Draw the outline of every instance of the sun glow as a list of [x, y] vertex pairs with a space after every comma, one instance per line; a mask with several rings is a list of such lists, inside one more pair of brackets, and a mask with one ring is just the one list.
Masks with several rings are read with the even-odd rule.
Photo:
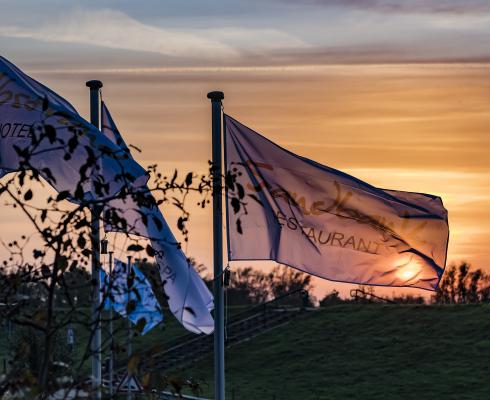
[[407, 281], [408, 281], [414, 278], [418, 275], [421, 270], [420, 266], [415, 262], [411, 260], [409, 262], [400, 267], [400, 269], [397, 273], [397, 274], [402, 280]]

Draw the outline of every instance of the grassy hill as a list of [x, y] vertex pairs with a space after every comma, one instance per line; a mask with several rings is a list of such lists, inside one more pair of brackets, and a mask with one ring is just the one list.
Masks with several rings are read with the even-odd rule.
[[[490, 399], [490, 305], [417, 306], [413, 305], [347, 304], [323, 308], [226, 350], [227, 400], [285, 400], [360, 399], [367, 400], [456, 399]], [[135, 338], [133, 344], [134, 351], [145, 351], [156, 348], [164, 349], [172, 340], [187, 332], [168, 314], [164, 323], [144, 336]], [[213, 362], [210, 356], [198, 362], [192, 369], [177, 373], [179, 377], [193, 377], [205, 380], [203, 397], [213, 398]], [[116, 342], [124, 348], [127, 340], [126, 321], [120, 320], [115, 325], [118, 332]], [[2, 359], [8, 352], [10, 343], [3, 334], [0, 340], [0, 355]], [[77, 342], [84, 344], [86, 333], [77, 328]], [[82, 354], [84, 347], [80, 345], [75, 349], [76, 359]], [[91, 372], [88, 360], [83, 368], [86, 373]], [[124, 361], [126, 354], [124, 350], [117, 358]], [[104, 337], [108, 327], [104, 324]], [[229, 313], [241, 311], [233, 309]]]
[[[325, 308], [227, 350], [226, 358], [227, 398], [232, 400], [251, 399], [269, 400], [303, 399], [388, 399], [490, 399], [490, 305], [419, 306], [375, 305], [357, 305], [347, 304]], [[185, 371], [185, 375], [205, 379], [205, 396], [212, 398], [213, 374], [212, 357], [208, 357], [190, 370]]]

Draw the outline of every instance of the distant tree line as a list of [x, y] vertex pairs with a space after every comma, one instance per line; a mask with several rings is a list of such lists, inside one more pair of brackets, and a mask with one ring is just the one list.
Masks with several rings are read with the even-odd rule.
[[[320, 306], [352, 302], [363, 303], [374, 302], [404, 304], [457, 304], [490, 302], [490, 274], [485, 273], [482, 269], [472, 270], [470, 263], [462, 262], [458, 265], [450, 265], [445, 271], [437, 291], [429, 298], [416, 294], [407, 293], [403, 294], [394, 294], [388, 297], [377, 295], [374, 286], [360, 285], [351, 291], [351, 298], [341, 298], [339, 292], [334, 289], [319, 301]], [[312, 306], [315, 300], [311, 293], [313, 289], [312, 276], [290, 267], [277, 265], [270, 270], [266, 271], [249, 266], [231, 270], [229, 284], [226, 290], [228, 305], [234, 306], [257, 305], [299, 290], [309, 291], [309, 302]], [[72, 265], [64, 274], [64, 283], [57, 288], [56, 306], [61, 307], [71, 304], [75, 304], [80, 307], [90, 307], [90, 294], [92, 285], [90, 273], [84, 268], [78, 265]], [[145, 273], [152, 284], [155, 293], [162, 307], [166, 308], [166, 300], [160, 276], [154, 273], [155, 269], [154, 263], [143, 262], [138, 265]], [[19, 297], [36, 298], [42, 301], [48, 295], [45, 286], [42, 282], [34, 280], [28, 282], [23, 281], [17, 291]], [[203, 275], [206, 271], [206, 267], [191, 258], [191, 264]], [[212, 277], [208, 275], [204, 280], [212, 290]], [[9, 279], [0, 272], [0, 279]], [[289, 303], [285, 298], [284, 303]]]
[[481, 269], [471, 270], [470, 264], [466, 262], [462, 262], [457, 266], [454, 264], [447, 268], [442, 278], [438, 289], [433, 298], [433, 303], [444, 304], [454, 304], [477, 303], [490, 302], [490, 275], [485, 273]]
[[406, 304], [423, 304], [427, 303], [436, 304], [457, 304], [480, 303], [486, 303], [490, 302], [490, 274], [485, 273], [482, 269], [472, 270], [471, 265], [466, 262], [462, 262], [458, 265], [453, 264], [446, 268], [436, 292], [430, 298], [426, 298], [420, 295], [408, 294], [393, 295], [386, 297], [375, 294], [375, 287], [359, 285], [359, 288], [351, 290], [351, 298], [341, 298], [339, 292], [335, 289], [326, 295], [319, 302], [320, 306], [325, 306], [346, 303], [383, 303]]
[[[253, 306], [282, 297], [281, 304], [286, 305], [298, 305], [298, 298], [302, 302], [306, 296], [308, 300], [307, 305], [312, 306], [316, 301], [312, 294], [313, 286], [311, 282], [312, 276], [293, 268], [277, 265], [270, 270], [263, 270], [254, 268], [250, 266], [230, 269], [229, 274], [228, 284], [225, 288], [226, 301], [228, 306]], [[194, 259], [190, 259], [191, 263], [201, 276], [205, 275], [207, 268], [202, 264], [198, 264]], [[213, 277], [209, 273], [204, 279], [210, 290], [212, 290]], [[162, 284], [158, 282], [158, 276], [153, 281], [150, 276], [150, 281], [157, 287]], [[288, 297], [287, 295], [293, 293], [298, 295]]]
[[[407, 293], [384, 296], [377, 295], [375, 286], [360, 285], [351, 291], [351, 298], [342, 298], [337, 290], [333, 290], [325, 296], [318, 302], [320, 306], [353, 302], [360, 303], [427, 304], [457, 304], [490, 302], [490, 274], [485, 273], [482, 269], [473, 269], [469, 263], [463, 262], [457, 265], [453, 264], [446, 268], [437, 291], [430, 297], [425, 297], [419, 294]], [[313, 287], [311, 275], [286, 266], [276, 265], [272, 270], [266, 271], [248, 266], [231, 270], [229, 285], [226, 289], [227, 305], [234, 306], [257, 305], [295, 291], [303, 290], [309, 293], [309, 305], [315, 304], [316, 300], [312, 295]], [[147, 274], [155, 289], [155, 293], [162, 294], [161, 283], [158, 276]], [[202, 276], [206, 271], [206, 267], [192, 259], [191, 263]], [[205, 280], [209, 288], [212, 289], [212, 277], [208, 275]], [[283, 303], [297, 303], [297, 298], [291, 297], [291, 300], [284, 299]], [[154, 270], [150, 264], [143, 264], [142, 269]], [[164, 298], [160, 298], [160, 303], [165, 306]]]

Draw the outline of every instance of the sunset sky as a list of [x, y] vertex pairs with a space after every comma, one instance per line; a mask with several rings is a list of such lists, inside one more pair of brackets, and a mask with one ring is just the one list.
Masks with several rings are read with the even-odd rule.
[[[225, 92], [224, 111], [289, 150], [349, 173], [378, 187], [430, 193], [441, 196], [449, 212], [450, 232], [448, 262], [464, 260], [490, 271], [490, 0], [384, 0], [156, 1], [103, 1], [20, 0], [10, 4], [0, 3], [0, 54], [72, 102], [83, 116], [88, 116], [88, 92], [84, 81], [95, 78], [104, 81], [103, 97], [127, 142], [136, 145], [144, 151], [134, 156], [145, 166], [157, 162], [161, 170], [205, 171], [211, 154], [210, 105], [205, 93], [214, 89]], [[210, 210], [197, 211], [191, 216], [191, 241], [186, 252], [210, 267], [212, 254]], [[7, 240], [26, 231], [29, 225], [22, 226], [13, 214], [2, 211], [2, 239]], [[346, 294], [350, 286], [316, 281], [318, 296], [334, 287]], [[176, 212], [164, 209], [171, 221]]]

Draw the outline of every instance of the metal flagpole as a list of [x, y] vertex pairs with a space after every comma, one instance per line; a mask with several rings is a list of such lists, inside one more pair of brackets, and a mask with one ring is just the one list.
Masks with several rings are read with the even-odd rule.
[[[101, 394], [102, 372], [101, 345], [101, 295], [100, 272], [100, 223], [99, 219], [102, 210], [100, 206], [93, 206], [91, 209], [91, 233], [92, 255], [92, 279], [95, 283], [92, 302], [92, 321], [94, 332], [91, 344], [92, 372], [92, 387], [94, 394], [94, 398], [98, 400], [102, 398]], [[92, 124], [100, 130], [100, 90], [103, 86], [101, 81], [96, 80], [92, 80], [85, 83], [90, 90], [90, 120]]]
[[[131, 293], [132, 287], [129, 286], [129, 279], [131, 276], [132, 269], [131, 262], [131, 256], [127, 256], [127, 271], [128, 293], [126, 310], [129, 310], [129, 304], [131, 297]], [[129, 312], [126, 317], [127, 317], [128, 327], [128, 346], [127, 344], [128, 363], [132, 355], [132, 327], [131, 322], [129, 318]], [[133, 396], [130, 390], [129, 386], [128, 389], [127, 399], [132, 400]], [[130, 374], [128, 369], [127, 379], [129, 383], [130, 378]]]
[[215, 400], [225, 400], [224, 339], [224, 309], [223, 268], [222, 201], [222, 132], [221, 125], [222, 119], [221, 102], [224, 98], [223, 92], [217, 91], [207, 93], [207, 98], [211, 99], [212, 115], [212, 167], [213, 189], [213, 240], [214, 282], [213, 286], [214, 292], [214, 357], [215, 379]]
[[114, 348], [113, 325], [113, 314], [112, 301], [110, 296], [110, 292], [112, 289], [112, 281], [113, 259], [113, 252], [109, 252], [109, 276], [108, 283], [109, 287], [108, 294], [110, 303], [111, 301], [111, 306], [109, 310], [109, 326], [110, 344], [109, 367], [109, 387], [110, 399], [113, 399], [114, 393]]

